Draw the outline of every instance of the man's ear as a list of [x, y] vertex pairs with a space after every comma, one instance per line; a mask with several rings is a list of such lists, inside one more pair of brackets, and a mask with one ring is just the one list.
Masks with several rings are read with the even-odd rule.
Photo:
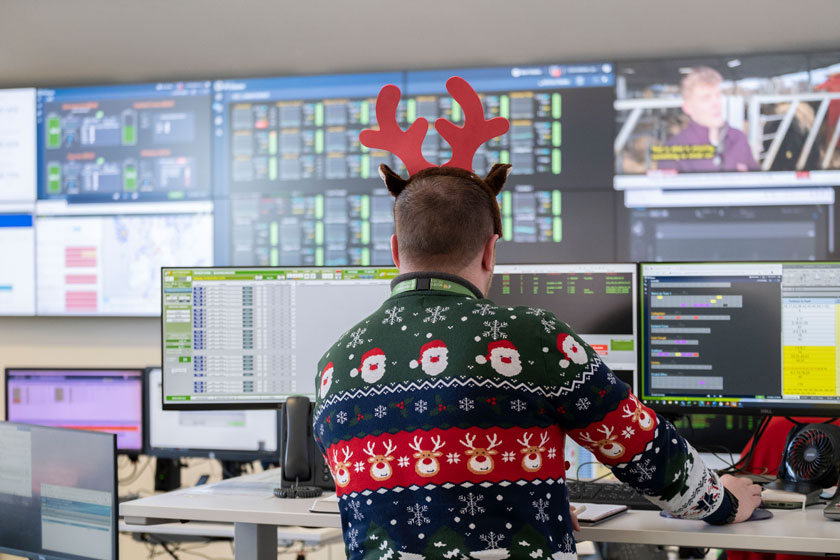
[[392, 258], [396, 267], [399, 268], [400, 266], [399, 252], [397, 236], [393, 233], [390, 240], [391, 246], [391, 250]]
[[494, 195], [498, 195], [502, 189], [508, 176], [512, 170], [512, 166], [509, 164], [503, 164], [497, 163], [492, 166], [490, 171], [485, 178], [484, 181], [490, 188]]
[[381, 177], [392, 196], [397, 197], [404, 189], [408, 181], [404, 179], [397, 174], [385, 164], [380, 164], [378, 169], [380, 177]]
[[496, 244], [499, 238], [499, 234], [493, 234], [486, 242], [483, 250], [482, 259], [482, 269], [492, 272], [495, 265], [495, 252]]

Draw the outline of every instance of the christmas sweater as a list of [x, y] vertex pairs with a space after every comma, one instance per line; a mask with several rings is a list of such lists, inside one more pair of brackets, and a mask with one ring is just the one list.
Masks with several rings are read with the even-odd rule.
[[465, 280], [443, 274], [399, 276], [391, 295], [377, 311], [350, 329], [326, 352], [318, 366], [314, 434], [335, 479], [347, 556], [351, 559], [417, 559], [516, 558], [569, 560], [576, 557], [565, 478], [564, 444], [566, 435], [593, 452], [620, 479], [675, 516], [685, 518], [726, 517], [732, 507], [719, 480], [671, 424], [643, 405], [601, 360], [597, 353], [552, 313], [541, 309], [497, 306]]

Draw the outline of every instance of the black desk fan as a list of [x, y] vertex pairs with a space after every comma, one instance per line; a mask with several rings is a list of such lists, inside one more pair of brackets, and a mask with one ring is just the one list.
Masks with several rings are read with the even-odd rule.
[[[806, 496], [805, 507], [818, 502], [820, 494], [824, 489], [835, 485], [840, 477], [840, 426], [828, 424], [798, 424], [792, 428], [787, 437], [777, 480], [765, 485], [765, 488], [802, 494]], [[778, 507], [798, 507], [798, 503], [787, 506], [774, 504]], [[832, 501], [837, 500], [837, 494]]]

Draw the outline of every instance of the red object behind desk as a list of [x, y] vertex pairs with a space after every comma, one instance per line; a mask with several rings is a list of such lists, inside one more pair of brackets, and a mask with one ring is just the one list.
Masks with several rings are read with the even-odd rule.
[[[749, 463], [744, 466], [744, 470], [751, 473], [775, 476], [781, 463], [784, 447], [788, 433], [796, 425], [784, 417], [772, 417], [761, 438], [757, 444]], [[728, 560], [813, 560], [814, 556], [736, 551], [728, 550], [727, 555]], [[795, 420], [802, 423], [823, 423], [827, 418], [807, 417], [796, 417]], [[751, 437], [742, 452], [741, 456], [745, 455], [753, 441]], [[840, 426], [840, 420], [834, 420], [834, 424]]]

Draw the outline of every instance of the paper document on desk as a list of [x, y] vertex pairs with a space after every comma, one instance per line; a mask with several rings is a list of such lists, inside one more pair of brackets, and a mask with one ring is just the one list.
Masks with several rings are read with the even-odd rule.
[[583, 525], [593, 525], [629, 510], [628, 505], [608, 504], [578, 503], [569, 504], [576, 509], [580, 509], [581, 506], [586, 506], [583, 512], [576, 514], [579, 522]]
[[316, 499], [310, 508], [309, 511], [313, 513], [340, 513], [339, 506], [339, 500], [336, 494]]
[[190, 493], [202, 493], [220, 495], [259, 496], [262, 497], [273, 497], [273, 490], [280, 484], [272, 482], [252, 481], [223, 481], [218, 483], [190, 489]]

